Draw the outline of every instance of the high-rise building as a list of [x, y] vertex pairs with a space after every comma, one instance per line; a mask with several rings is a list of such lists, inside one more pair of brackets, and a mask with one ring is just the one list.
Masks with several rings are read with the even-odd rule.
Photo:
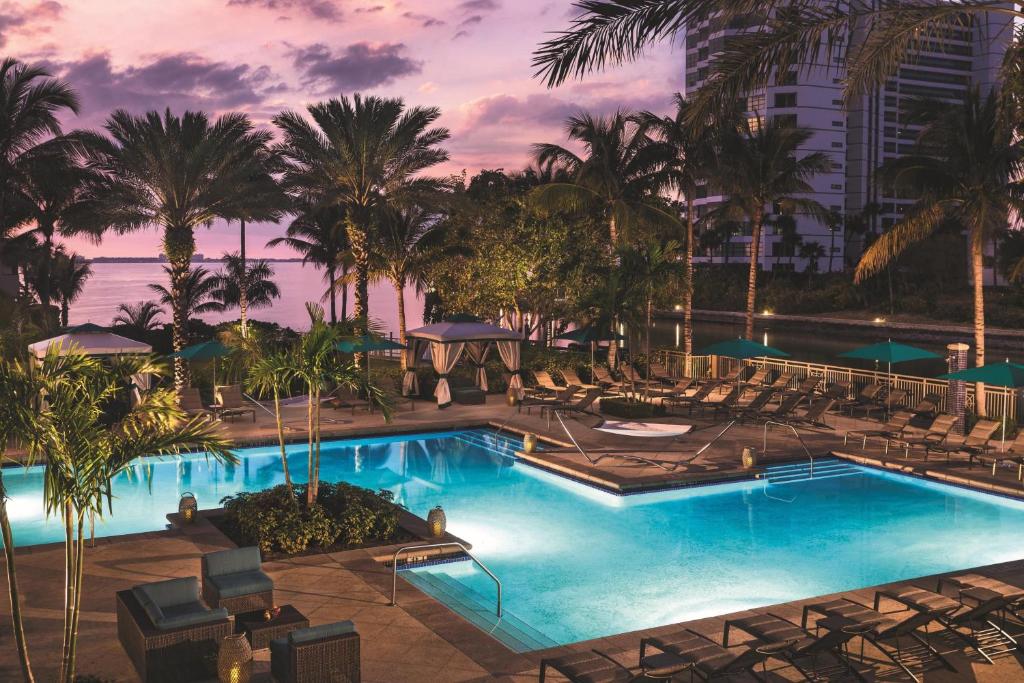
[[[840, 218], [826, 225], [808, 215], [795, 215], [793, 222], [777, 221], [764, 230], [759, 258], [762, 269], [792, 268], [803, 271], [814, 258], [819, 270], [841, 270], [849, 249], [855, 256], [863, 245], [844, 229], [845, 218], [859, 213], [875, 233], [890, 227], [913, 201], [889, 196], [874, 178], [876, 169], [887, 159], [909, 151], [918, 130], [900, 120], [900, 107], [910, 99], [926, 97], [952, 102], [960, 100], [974, 83], [986, 89], [996, 82], [1001, 62], [1013, 33], [1009, 16], [989, 14], [963, 26], [952, 26], [942, 40], [925, 40], [883, 86], [852, 103], [848, 110], [844, 104], [842, 63], [825, 63], [825, 55], [809, 68], [802, 67], [771, 81], [775, 84], [747, 94], [745, 106], [748, 116], [766, 120], [780, 117], [813, 133], [798, 155], [822, 152], [831, 157], [830, 171], [816, 175], [810, 182], [814, 190], [807, 195]], [[686, 28], [686, 95], [693, 95], [709, 77], [713, 56], [734, 36], [762, 23], [758, 16], [726, 23], [712, 15]], [[750, 228], [743, 228], [720, 237], [717, 244], [697, 260], [716, 263], [748, 261], [750, 253]], [[707, 194], [694, 202], [700, 215], [704, 215], [726, 199], [721, 195]], [[798, 244], [820, 244], [815, 257], [801, 257]], [[844, 43], [853, 45], [860, 37], [855, 30]]]

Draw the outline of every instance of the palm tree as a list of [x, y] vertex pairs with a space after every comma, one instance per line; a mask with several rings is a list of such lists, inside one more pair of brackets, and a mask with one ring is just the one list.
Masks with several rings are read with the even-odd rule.
[[[224, 310], [224, 305], [215, 299], [215, 293], [220, 285], [216, 275], [201, 266], [187, 269], [183, 277], [178, 278], [178, 288], [177, 292], [161, 284], [149, 284], [148, 288], [158, 294], [160, 303], [169, 306], [180, 306], [182, 313], [182, 338], [183, 346], [191, 341], [190, 320], [207, 313], [220, 312]], [[173, 284], [175, 276], [174, 268], [166, 266], [162, 268]], [[177, 364], [175, 370], [177, 377]]]
[[141, 301], [134, 304], [120, 303], [117, 309], [118, 312], [112, 320], [111, 325], [122, 325], [138, 333], [146, 333], [158, 328], [160, 324], [157, 318], [165, 312], [155, 301]]
[[300, 207], [296, 216], [287, 229], [285, 237], [274, 238], [267, 243], [268, 248], [284, 244], [302, 255], [303, 264], [311, 263], [319, 269], [323, 268], [328, 287], [324, 298], [329, 299], [329, 311], [331, 324], [336, 324], [338, 320], [336, 304], [337, 282], [342, 281], [341, 298], [341, 319], [347, 318], [347, 279], [343, 277], [349, 268], [347, 257], [349, 250], [348, 234], [344, 222], [344, 210], [337, 206], [306, 204]]
[[59, 249], [54, 252], [51, 275], [52, 279], [52, 288], [60, 306], [60, 322], [62, 327], [68, 327], [70, 305], [82, 295], [86, 282], [92, 274], [92, 268], [75, 253], [67, 253], [63, 249]]
[[32, 416], [26, 440], [30, 460], [44, 463], [44, 498], [47, 514], [59, 515], [64, 525], [66, 582], [65, 599], [65, 623], [60, 682], [71, 683], [75, 680], [76, 653], [84, 578], [84, 531], [86, 514], [102, 516], [111, 503], [111, 482], [138, 457], [170, 455], [190, 450], [202, 450], [221, 462], [237, 462], [215, 424], [202, 416], [188, 421], [176, 405], [175, 392], [169, 389], [148, 390], [125, 414], [112, 422], [108, 406], [123, 390], [125, 379], [135, 373], [159, 371], [148, 358], [120, 360], [110, 368], [98, 359], [74, 351], [52, 349], [41, 362], [34, 379], [47, 398], [42, 408]]
[[532, 197], [541, 207], [551, 210], [573, 210], [588, 209], [600, 211], [608, 227], [607, 242], [609, 254], [619, 247], [620, 236], [627, 235], [641, 224], [678, 225], [678, 220], [666, 212], [652, 200], [667, 183], [664, 154], [634, 121], [630, 113], [619, 112], [609, 117], [595, 117], [585, 112], [569, 118], [565, 124], [568, 139], [583, 147], [583, 156], [557, 144], [537, 144], [533, 145], [535, 159], [542, 168], [552, 164], [567, 170], [572, 180], [542, 184], [532, 191]]
[[[911, 121], [922, 126], [914, 153], [889, 162], [882, 167], [882, 177], [896, 188], [908, 191], [919, 200], [898, 223], [869, 246], [857, 267], [854, 279], [859, 282], [882, 269], [911, 245], [925, 238], [950, 219], [958, 223], [967, 231], [967, 247], [970, 257], [974, 304], [975, 361], [978, 366], [985, 363], [984, 281], [984, 246], [1007, 228], [1010, 212], [1024, 213], [1024, 186], [1019, 179], [1024, 166], [1024, 143], [1014, 132], [1015, 117], [1011, 108], [1006, 107], [997, 88], [984, 96], [974, 87], [969, 90], [963, 104], [918, 102], [907, 111]], [[976, 410], [980, 416], [985, 414], [983, 384], [978, 387]]]
[[818, 220], [828, 220], [828, 211], [816, 201], [798, 195], [813, 191], [808, 181], [813, 175], [830, 170], [830, 160], [827, 154], [816, 152], [797, 159], [796, 152], [811, 138], [811, 131], [790, 125], [777, 117], [765, 123], [758, 118], [744, 119], [736, 126], [722, 127], [716, 158], [715, 182], [727, 198], [719, 211], [728, 220], [747, 220], [751, 228], [750, 259], [745, 324], [745, 338], [752, 339], [761, 238], [767, 212], [773, 208], [780, 214], [789, 215], [800, 212]]
[[[223, 254], [224, 270], [215, 275], [216, 288], [211, 294], [211, 298], [219, 302], [224, 310], [245, 305], [249, 308], [254, 309], [270, 307], [274, 299], [281, 298], [280, 290], [273, 280], [274, 270], [266, 260], [258, 259], [248, 264], [236, 252]], [[242, 335], [246, 337], [245, 321], [241, 322]]]
[[405, 197], [436, 189], [442, 182], [417, 175], [449, 158], [447, 152], [437, 146], [449, 138], [448, 129], [431, 127], [441, 114], [435, 107], [406, 107], [402, 100], [356, 95], [351, 100], [344, 96], [308, 106], [307, 110], [313, 122], [295, 112], [284, 112], [274, 118], [274, 123], [281, 129], [284, 139], [279, 151], [285, 163], [284, 185], [302, 201], [320, 205], [335, 205], [344, 209], [344, 219], [356, 272], [355, 318], [368, 319], [368, 286], [370, 271], [370, 243], [376, 209], [385, 199], [398, 203]]
[[[250, 120], [243, 114], [226, 114], [211, 122], [204, 113], [186, 111], [180, 118], [168, 110], [162, 115], [155, 110], [139, 117], [122, 110], [115, 111], [104, 125], [109, 136], [97, 134], [84, 135], [83, 151], [91, 167], [103, 174], [105, 180], [96, 192], [97, 224], [120, 233], [153, 227], [163, 231], [163, 250], [169, 262], [170, 284], [168, 302], [172, 316], [172, 341], [174, 350], [179, 351], [186, 345], [188, 313], [185, 289], [190, 273], [190, 262], [195, 250], [195, 228], [208, 226], [217, 218], [233, 218], [246, 215], [244, 188], [249, 188], [270, 140], [270, 132], [255, 130]], [[183, 358], [175, 360], [175, 387], [180, 388], [187, 384], [188, 368]]]
[[[422, 207], [401, 208], [389, 206], [379, 211], [379, 226], [371, 250], [374, 257], [371, 269], [377, 276], [387, 279], [394, 288], [397, 299], [400, 343], [405, 344], [407, 328], [404, 297], [405, 286], [415, 283], [420, 291], [425, 288], [427, 269], [433, 259], [452, 254], [453, 250], [440, 251], [447, 234], [446, 225], [441, 222], [438, 214]], [[406, 368], [406, 359], [403, 353], [400, 360], [403, 373]]]
[[693, 259], [696, 242], [695, 228], [696, 220], [696, 210], [694, 204], [699, 188], [706, 182], [710, 174], [714, 150], [710, 128], [691, 124], [689, 112], [691, 104], [678, 92], [674, 97], [675, 111], [672, 116], [661, 116], [645, 111], [636, 117], [644, 131], [650, 131], [665, 147], [664, 153], [669, 159], [667, 170], [668, 181], [684, 199], [686, 206], [686, 231], [685, 235], [683, 325], [684, 352], [688, 363], [693, 351], [693, 323], [692, 319], [693, 301]]
[[287, 392], [292, 380], [293, 363], [288, 354], [279, 350], [268, 351], [260, 345], [253, 345], [253, 360], [249, 363], [246, 382], [250, 390], [263, 394], [269, 393], [273, 396], [275, 418], [283, 472], [290, 500], [294, 500], [294, 492], [287, 457], [285, 437], [280, 402], [282, 393]]

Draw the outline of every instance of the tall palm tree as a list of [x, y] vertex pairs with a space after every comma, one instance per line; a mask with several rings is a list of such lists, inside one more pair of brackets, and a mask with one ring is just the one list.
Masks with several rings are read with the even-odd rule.
[[830, 160], [827, 154], [816, 152], [797, 159], [796, 152], [811, 138], [811, 131], [790, 125], [777, 118], [765, 122], [757, 118], [743, 118], [737, 126], [722, 127], [716, 156], [715, 183], [728, 198], [719, 211], [726, 220], [746, 220], [750, 226], [751, 236], [744, 338], [752, 339], [761, 240], [767, 212], [773, 210], [785, 215], [803, 213], [817, 220], [828, 220], [828, 210], [815, 201], [799, 195], [813, 191], [808, 180], [816, 174], [830, 170]]
[[76, 253], [67, 253], [62, 248], [55, 251], [50, 274], [52, 288], [60, 307], [60, 323], [62, 327], [68, 327], [70, 305], [82, 295], [86, 282], [92, 274], [92, 270], [88, 263], [82, 261]]
[[118, 305], [117, 313], [111, 322], [111, 326], [122, 325], [129, 328], [137, 333], [145, 333], [157, 329], [160, 324], [158, 317], [165, 312], [155, 301], [141, 301], [134, 304], [122, 303]]
[[[273, 280], [274, 270], [265, 259], [257, 259], [247, 265], [238, 252], [223, 254], [224, 270], [214, 276], [217, 287], [210, 296], [222, 305], [222, 310], [245, 306], [252, 309], [271, 307], [274, 299], [280, 298], [281, 294], [279, 287]], [[242, 329], [243, 336], [247, 335], [243, 322]]]
[[370, 271], [370, 242], [376, 209], [384, 200], [401, 201], [403, 197], [435, 189], [441, 182], [417, 175], [448, 159], [448, 152], [437, 146], [450, 138], [449, 130], [433, 126], [441, 111], [434, 107], [406, 107], [403, 100], [356, 95], [351, 99], [344, 96], [308, 106], [307, 110], [312, 122], [297, 112], [284, 112], [273, 118], [283, 135], [283, 142], [278, 149], [285, 163], [284, 185], [301, 200], [322, 205], [336, 205], [344, 209], [344, 219], [356, 272], [355, 318], [368, 319], [368, 286]]
[[675, 112], [670, 116], [661, 116], [645, 111], [637, 115], [637, 119], [643, 130], [651, 132], [661, 143], [668, 158], [667, 172], [668, 182], [682, 196], [686, 206], [686, 224], [684, 266], [683, 338], [684, 344], [683, 350], [688, 362], [693, 350], [693, 258], [696, 241], [695, 229], [696, 211], [694, 204], [699, 187], [710, 177], [714, 148], [711, 128], [691, 122], [689, 112], [691, 105], [679, 92], [674, 98]]
[[[415, 284], [419, 290], [425, 289], [425, 276], [431, 261], [453, 253], [449, 248], [440, 254], [448, 230], [438, 214], [422, 207], [401, 207], [387, 206], [379, 212], [379, 226], [370, 250], [373, 255], [371, 266], [372, 273], [389, 280], [396, 293], [400, 342], [405, 345], [407, 327], [404, 297], [404, 289], [410, 284]], [[401, 369], [405, 372], [406, 360], [403, 353], [401, 359]]]
[[[207, 313], [220, 312], [224, 310], [224, 305], [213, 297], [219, 286], [217, 277], [201, 265], [187, 270], [184, 276], [178, 279], [178, 292], [164, 285], [155, 283], [148, 285], [149, 289], [158, 294], [160, 303], [166, 306], [179, 305], [182, 311], [182, 348], [191, 341], [191, 319]], [[174, 268], [165, 266], [163, 269], [172, 283], [174, 282]]]
[[[107, 135], [95, 134], [84, 135], [84, 153], [91, 167], [104, 175], [105, 181], [97, 191], [97, 224], [120, 233], [153, 227], [161, 229], [163, 234], [163, 250], [169, 262], [170, 286], [168, 293], [173, 327], [173, 349], [178, 351], [185, 346], [188, 314], [185, 287], [190, 274], [190, 262], [195, 250], [195, 228], [209, 225], [217, 218], [233, 218], [246, 215], [244, 188], [248, 188], [270, 140], [270, 132], [255, 130], [247, 115], [225, 114], [212, 122], [201, 112], [186, 112], [179, 117], [168, 110], [162, 115], [155, 110], [139, 117], [118, 109], [105, 123]], [[175, 359], [175, 387], [180, 388], [187, 383], [188, 369], [184, 359]]]
[[620, 245], [620, 237], [628, 234], [641, 224], [677, 224], [678, 220], [663, 210], [653, 199], [666, 183], [664, 154], [634, 121], [632, 115], [620, 111], [609, 117], [596, 117], [584, 112], [566, 120], [567, 138], [583, 148], [582, 157], [566, 147], [555, 144], [537, 144], [533, 146], [536, 162], [543, 168], [552, 164], [567, 170], [572, 180], [542, 184], [532, 191], [532, 197], [540, 207], [552, 210], [595, 210], [600, 212], [608, 226], [607, 247], [610, 254]]
[[341, 280], [341, 319], [347, 318], [347, 279], [342, 278], [348, 271], [349, 240], [344, 221], [344, 210], [337, 206], [331, 205], [301, 204], [298, 213], [287, 229], [285, 237], [274, 238], [266, 243], [269, 248], [284, 244], [302, 255], [302, 264], [313, 264], [316, 268], [324, 270], [324, 277], [328, 285], [325, 296], [329, 301], [330, 324], [336, 324], [338, 320], [336, 301], [337, 297], [337, 283]]
[[287, 458], [286, 445], [280, 400], [283, 394], [287, 393], [293, 378], [292, 374], [294, 365], [287, 352], [276, 350], [269, 350], [260, 345], [252, 348], [254, 357], [247, 370], [246, 383], [250, 390], [263, 394], [270, 393], [273, 399], [275, 420], [283, 472], [290, 500], [295, 500], [293, 486]]
[[[1020, 180], [1024, 164], [1024, 143], [1014, 132], [1015, 117], [996, 88], [984, 96], [974, 87], [967, 94], [963, 104], [918, 102], [908, 110], [909, 120], [922, 126], [914, 153], [889, 162], [882, 167], [882, 177], [896, 188], [908, 191], [918, 198], [912, 209], [897, 223], [868, 247], [857, 267], [854, 279], [858, 282], [882, 269], [911, 245], [927, 237], [948, 220], [957, 221], [967, 232], [966, 244], [970, 258], [974, 304], [975, 361], [979, 366], [985, 363], [984, 279], [984, 247], [1007, 228], [1010, 212], [1024, 213], [1024, 184]], [[979, 385], [976, 408], [979, 415], [985, 415], [983, 385]]]

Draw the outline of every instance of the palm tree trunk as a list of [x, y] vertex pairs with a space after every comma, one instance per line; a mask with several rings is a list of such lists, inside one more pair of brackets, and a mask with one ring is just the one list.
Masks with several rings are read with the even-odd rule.
[[763, 218], [763, 208], [759, 205], [752, 217], [752, 229], [750, 265], [748, 275], [748, 288], [746, 305], [745, 328], [744, 336], [748, 340], [753, 340], [754, 316], [759, 256], [759, 250]]
[[287, 460], [286, 446], [281, 413], [279, 390], [275, 387], [273, 394], [274, 398], [274, 407], [278, 439], [281, 452], [282, 468], [286, 486], [288, 490], [290, 500], [294, 500], [294, 492]]
[[[404, 289], [399, 281], [395, 280], [394, 284], [397, 300], [397, 308], [399, 331], [399, 340], [402, 345], [406, 345], [406, 318], [404, 298]], [[403, 377], [407, 367], [406, 358], [404, 352], [400, 356], [400, 366]]]
[[[354, 219], [348, 218], [346, 224], [350, 246], [356, 270], [355, 313], [356, 318], [361, 320], [365, 327], [368, 323], [368, 293], [369, 271], [369, 254], [368, 235], [365, 226], [356, 225]], [[356, 353], [353, 357], [357, 367], [363, 368], [365, 361], [364, 353]], [[369, 330], [363, 329], [360, 333], [367, 334]]]
[[316, 397], [315, 408], [315, 422], [313, 426], [315, 433], [315, 476], [312, 483], [313, 487], [313, 502], [315, 503], [318, 497], [321, 445], [320, 412], [320, 392], [318, 388], [315, 393]]
[[337, 324], [336, 304], [336, 282], [335, 269], [333, 265], [328, 267], [327, 271], [329, 282], [328, 297], [329, 295], [329, 311], [331, 324], [333, 325]]
[[75, 564], [73, 516], [70, 502], [65, 500], [63, 509], [65, 532], [65, 593], [64, 616], [64, 628], [62, 644], [62, 651], [60, 680], [64, 681], [67, 675], [70, 637], [73, 619], [74, 593], [74, 578], [76, 574]]
[[[651, 351], [650, 346], [651, 328], [653, 301], [651, 289], [649, 285], [646, 313], [645, 353], [647, 369], [647, 378], [650, 379]], [[645, 398], [649, 396], [649, 384], [644, 383], [644, 394]]]
[[69, 319], [69, 314], [70, 302], [65, 298], [61, 298], [61, 325], [64, 329], [68, 327]]
[[[348, 304], [347, 300], [348, 296], [348, 286], [347, 281], [342, 285], [341, 298], [341, 319], [344, 320], [348, 318]], [[342, 277], [344, 278], [348, 273], [348, 265], [342, 265]]]
[[247, 337], [247, 310], [248, 304], [247, 291], [248, 285], [246, 251], [246, 228], [245, 219], [240, 219], [240, 256], [242, 271], [241, 273], [242, 277], [239, 283], [239, 296], [240, 324], [241, 334], [243, 338]]
[[314, 456], [313, 443], [313, 434], [314, 400], [312, 387], [309, 387], [307, 414], [308, 447], [307, 464], [307, 509], [311, 508], [314, 500], [314, 488], [313, 483], [314, 469], [313, 454]]
[[613, 214], [609, 218], [609, 237], [610, 253], [614, 253], [616, 247], [618, 243], [618, 233], [616, 220]]
[[34, 683], [35, 679], [31, 667], [20, 602], [20, 593], [17, 580], [13, 537], [6, 505], [6, 493], [0, 472], [0, 532], [4, 548], [5, 566], [8, 584], [8, 591], [11, 607], [12, 628], [17, 646], [23, 681], [27, 683]]
[[693, 211], [694, 207], [691, 193], [687, 193], [687, 230], [686, 249], [684, 265], [684, 324], [683, 335], [684, 351], [686, 362], [685, 374], [689, 377], [690, 369], [690, 357], [692, 353], [693, 335], [693, 322], [692, 318], [694, 285], [693, 279], [694, 231]]
[[[981, 367], [985, 362], [985, 331], [983, 249], [984, 243], [981, 238], [972, 239], [971, 254], [973, 281], [974, 315], [975, 357], [976, 366]], [[975, 386], [975, 405], [976, 413], [979, 417], [987, 415], [986, 410], [984, 384], [978, 382]]]
[[74, 683], [76, 666], [77, 642], [79, 627], [81, 606], [82, 586], [84, 579], [84, 515], [79, 511], [77, 519], [76, 546], [76, 557], [75, 566], [76, 570], [73, 614], [68, 646], [68, 665], [66, 673], [66, 683]]
[[[172, 347], [175, 352], [182, 350], [187, 344], [188, 312], [184, 295], [184, 284], [189, 273], [191, 260], [195, 249], [194, 231], [188, 227], [166, 227], [163, 242], [164, 253], [169, 261], [171, 274], [170, 290], [172, 298]], [[174, 366], [175, 389], [180, 390], [189, 384], [189, 369], [185, 359], [175, 357]]]

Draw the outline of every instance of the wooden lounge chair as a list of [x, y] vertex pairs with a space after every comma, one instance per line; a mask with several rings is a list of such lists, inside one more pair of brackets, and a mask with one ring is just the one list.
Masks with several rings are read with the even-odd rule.
[[676, 633], [642, 639], [640, 646], [640, 661], [646, 657], [647, 648], [655, 648], [660, 651], [677, 657], [684, 662], [689, 662], [692, 667], [690, 671], [704, 681], [739, 674], [754, 674], [754, 670], [760, 665], [766, 674], [766, 662], [768, 658], [781, 655], [793, 644], [789, 642], [761, 644], [754, 647], [740, 646], [726, 647], [692, 630], [684, 630]]
[[239, 417], [250, 414], [254, 423], [256, 420], [256, 412], [255, 407], [244, 399], [240, 385], [230, 385], [219, 387], [220, 400], [215, 409], [216, 414], [220, 419]]
[[191, 417], [204, 416], [211, 417], [213, 414], [203, 403], [201, 398], [200, 391], [197, 387], [183, 387], [178, 393], [179, 408]]
[[862, 388], [853, 399], [843, 400], [840, 405], [840, 410], [847, 410], [852, 415], [854, 410], [862, 406], [872, 406], [876, 405], [876, 400], [883, 390], [883, 385], [876, 383], [871, 383]]
[[583, 382], [575, 369], [561, 369], [559, 371], [566, 385], [576, 385], [585, 390], [590, 389], [601, 389], [600, 385]]
[[572, 683], [631, 683], [648, 680], [648, 676], [661, 680], [670, 679], [676, 674], [686, 671], [692, 666], [691, 662], [667, 653], [662, 653], [640, 658], [639, 670], [630, 669], [597, 650], [590, 650], [571, 654], [556, 658], [546, 658], [541, 660], [538, 683], [545, 683], [548, 669], [556, 671]]
[[925, 461], [931, 452], [945, 454], [947, 463], [953, 453], [984, 453], [991, 449], [990, 440], [1000, 428], [1000, 421], [979, 419], [965, 437], [950, 435], [940, 442], [925, 444]]

